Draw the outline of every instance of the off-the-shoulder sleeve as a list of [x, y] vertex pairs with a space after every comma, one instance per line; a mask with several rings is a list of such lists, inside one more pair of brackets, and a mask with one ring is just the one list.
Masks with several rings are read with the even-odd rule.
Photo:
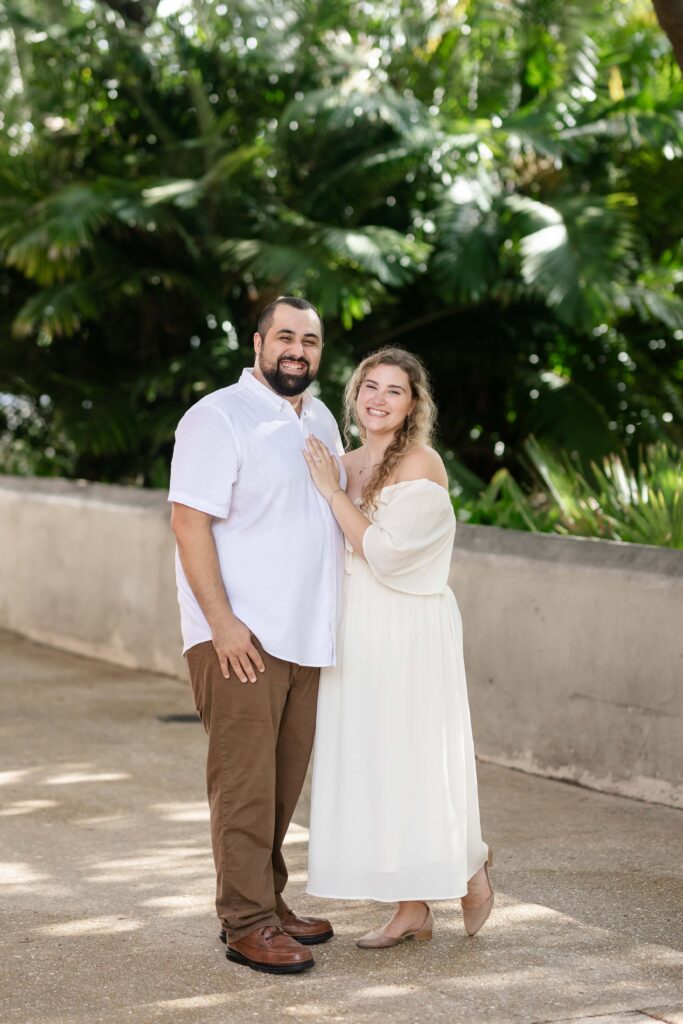
[[426, 480], [406, 482], [386, 491], [389, 500], [382, 501], [375, 522], [366, 530], [363, 540], [363, 551], [369, 567], [378, 580], [395, 589], [424, 593], [439, 591], [446, 583], [455, 526], [455, 518], [448, 493], [438, 485]]

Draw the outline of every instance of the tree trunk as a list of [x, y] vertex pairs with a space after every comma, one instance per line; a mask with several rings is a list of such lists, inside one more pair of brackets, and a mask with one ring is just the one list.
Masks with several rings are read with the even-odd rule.
[[677, 63], [683, 72], [683, 0], [653, 0], [654, 7], [661, 26], [670, 40]]

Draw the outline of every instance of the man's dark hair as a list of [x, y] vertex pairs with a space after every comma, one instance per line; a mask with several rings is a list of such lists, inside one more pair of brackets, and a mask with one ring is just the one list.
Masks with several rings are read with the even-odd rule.
[[324, 328], [321, 316], [316, 307], [305, 299], [293, 296], [280, 296], [262, 310], [259, 316], [257, 327], [257, 331], [263, 339], [272, 325], [273, 318], [275, 310], [279, 305], [287, 305], [300, 310], [312, 310], [318, 318], [320, 324], [321, 336], [321, 341], [324, 340]]

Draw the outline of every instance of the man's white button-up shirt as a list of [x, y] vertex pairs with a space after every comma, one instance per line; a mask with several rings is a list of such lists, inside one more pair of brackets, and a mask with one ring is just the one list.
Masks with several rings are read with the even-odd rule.
[[[169, 501], [193, 507], [214, 517], [212, 526], [223, 581], [235, 616], [244, 622], [270, 655], [305, 666], [327, 666], [335, 664], [335, 644], [343, 571], [343, 537], [327, 504], [313, 484], [302, 451], [307, 434], [315, 434], [335, 455], [343, 452], [338, 426], [326, 406], [307, 391], [302, 397], [301, 415], [284, 399], [256, 379], [250, 369], [244, 370], [238, 383], [209, 394], [188, 410], [178, 425], [172, 463]], [[176, 551], [176, 571], [184, 650], [211, 638], [211, 630], [187, 580]]]

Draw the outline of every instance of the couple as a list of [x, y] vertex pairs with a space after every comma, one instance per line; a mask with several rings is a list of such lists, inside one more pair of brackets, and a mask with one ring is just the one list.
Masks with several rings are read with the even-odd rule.
[[434, 918], [428, 901], [461, 897], [465, 929], [473, 936], [488, 917], [494, 900], [488, 870], [492, 855], [481, 837], [475, 765], [463, 662], [461, 623], [455, 599], [447, 584], [455, 525], [443, 463], [429, 445], [435, 413], [424, 368], [415, 357], [400, 349], [383, 349], [362, 361], [347, 385], [345, 427], [357, 426], [363, 446], [344, 454], [335, 418], [310, 391], [323, 351], [323, 325], [315, 307], [301, 298], [281, 297], [262, 311], [254, 338], [255, 364], [236, 384], [207, 395], [187, 412], [177, 428], [170, 491], [183, 641], [198, 713], [208, 735], [207, 783], [217, 887], [216, 905], [229, 960], [268, 973], [297, 973], [315, 964], [308, 947], [331, 939], [334, 930], [327, 920], [298, 916], [282, 897], [288, 875], [281, 848], [304, 781], [317, 723], [311, 808], [308, 893], [325, 898], [366, 899], [399, 904], [391, 920], [358, 940], [360, 948], [387, 948], [409, 938], [431, 939]]

